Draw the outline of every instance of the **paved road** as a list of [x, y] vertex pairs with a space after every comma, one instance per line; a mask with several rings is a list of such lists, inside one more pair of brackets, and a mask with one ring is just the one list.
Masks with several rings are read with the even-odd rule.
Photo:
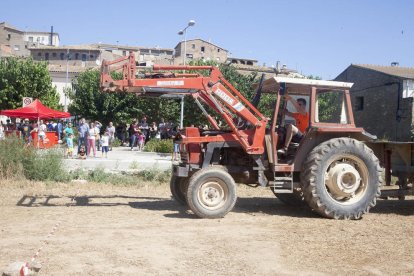
[[97, 157], [95, 158], [91, 157], [84, 160], [75, 158], [71, 159], [64, 159], [65, 168], [71, 171], [77, 169], [82, 169], [89, 170], [97, 168], [101, 168], [112, 171], [126, 171], [137, 170], [152, 169], [167, 170], [171, 168], [172, 163], [171, 158], [171, 154], [132, 151], [127, 147], [118, 147], [113, 149], [113, 151], [108, 152], [108, 158], [101, 157], [101, 152], [97, 152]]

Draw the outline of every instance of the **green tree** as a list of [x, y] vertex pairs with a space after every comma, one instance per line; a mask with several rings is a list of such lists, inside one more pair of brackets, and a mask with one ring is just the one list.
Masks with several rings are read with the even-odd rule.
[[[77, 115], [89, 119], [101, 121], [105, 125], [111, 121], [116, 122], [129, 122], [133, 119], [140, 118], [145, 115], [151, 120], [158, 120], [163, 117], [166, 120], [174, 120], [179, 114], [179, 103], [175, 100], [147, 98], [141, 98], [132, 93], [101, 93], [99, 87], [100, 71], [95, 69], [91, 69], [80, 74], [73, 83], [73, 89], [67, 93], [69, 97], [72, 101], [70, 105], [69, 110], [73, 115]], [[116, 79], [121, 75], [116, 74], [112, 76]]]
[[56, 88], [52, 86], [52, 81], [45, 62], [35, 62], [30, 58], [22, 58], [9, 57], [0, 59], [0, 109], [13, 109], [22, 107], [22, 103], [23, 97], [30, 97], [41, 100], [48, 107], [56, 109], [63, 109], [59, 104], [59, 95], [56, 90]]

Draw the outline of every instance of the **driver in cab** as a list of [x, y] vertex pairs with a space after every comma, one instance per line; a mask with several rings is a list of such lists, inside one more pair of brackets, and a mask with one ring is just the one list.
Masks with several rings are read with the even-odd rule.
[[306, 100], [303, 98], [299, 98], [295, 101], [290, 95], [286, 94], [284, 96], [285, 100], [291, 102], [297, 112], [291, 112], [286, 109], [284, 112], [284, 114], [294, 118], [296, 122], [296, 126], [289, 123], [286, 127], [286, 135], [285, 140], [284, 147], [278, 150], [278, 153], [282, 155], [286, 155], [288, 147], [291, 142], [299, 143], [307, 129], [309, 124], [309, 114], [306, 109]]

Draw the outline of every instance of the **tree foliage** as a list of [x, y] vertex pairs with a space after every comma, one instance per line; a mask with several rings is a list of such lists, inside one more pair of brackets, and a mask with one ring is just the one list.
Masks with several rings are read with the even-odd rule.
[[8, 57], [0, 59], [0, 110], [13, 109], [22, 107], [22, 103], [23, 97], [30, 97], [41, 100], [43, 104], [51, 108], [58, 109], [62, 108], [59, 104], [59, 95], [56, 90], [56, 88], [52, 86], [52, 81], [45, 62], [35, 62], [30, 58], [23, 58]]
[[179, 113], [179, 104], [177, 101], [164, 99], [140, 98], [131, 93], [104, 93], [100, 92], [99, 87], [100, 71], [94, 69], [81, 73], [73, 83], [73, 90], [68, 92], [68, 96], [72, 101], [69, 110], [73, 115], [77, 115], [88, 119], [101, 121], [105, 125], [111, 121], [116, 122], [130, 122], [134, 119], [139, 119], [145, 115], [151, 120], [158, 120], [161, 118], [168, 120], [174, 119]]

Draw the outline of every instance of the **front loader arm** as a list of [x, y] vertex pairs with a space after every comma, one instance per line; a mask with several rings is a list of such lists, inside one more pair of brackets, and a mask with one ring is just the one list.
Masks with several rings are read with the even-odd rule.
[[[191, 95], [199, 106], [204, 114], [215, 129], [219, 129], [217, 122], [202, 106], [201, 102], [209, 106], [218, 113], [222, 117], [233, 132], [237, 140], [248, 153], [253, 154], [261, 154], [265, 151], [263, 143], [266, 125], [268, 119], [261, 114], [252, 104], [223, 77], [218, 67], [210, 66], [169, 66], [153, 65], [152, 71], [172, 71], [209, 70], [209, 76], [203, 76], [199, 74], [173, 73], [158, 73], [150, 75], [146, 75], [145, 78], [136, 78], [136, 67], [134, 54], [132, 52], [129, 56], [110, 62], [104, 61], [102, 65], [100, 87], [103, 92], [117, 92], [121, 91], [135, 93], [140, 96], [155, 97], [167, 95]], [[246, 136], [246, 134], [238, 129], [234, 122], [234, 117], [241, 117], [254, 129], [253, 134]], [[119, 70], [122, 68], [123, 78], [120, 80], [114, 80], [111, 76], [112, 66]]]

